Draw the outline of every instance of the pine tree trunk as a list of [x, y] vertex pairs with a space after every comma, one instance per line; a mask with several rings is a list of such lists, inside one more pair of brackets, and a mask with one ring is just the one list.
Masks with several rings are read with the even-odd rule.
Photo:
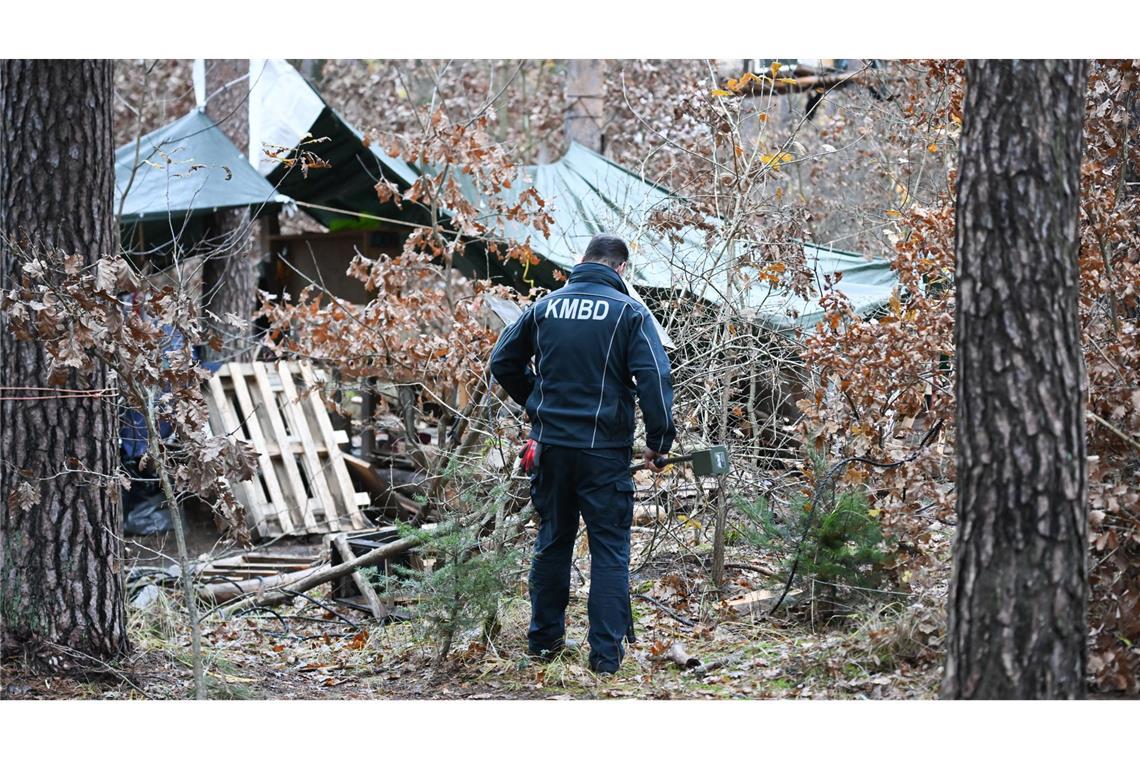
[[564, 118], [564, 128], [567, 141], [575, 141], [598, 153], [605, 153], [604, 119], [605, 61], [596, 59], [573, 59], [567, 62], [566, 87], [566, 108]]
[[1085, 409], [1086, 382], [1078, 326], [1078, 200], [1087, 64], [1068, 61], [972, 61], [968, 65], [957, 206], [957, 301], [956, 306], [958, 531], [950, 596], [944, 697], [952, 698], [1079, 698], [1085, 694], [1088, 577], [1087, 548]]
[[[226, 314], [233, 314], [247, 321], [256, 306], [257, 274], [261, 251], [255, 243], [254, 227], [249, 208], [220, 210], [215, 214], [216, 226], [213, 238], [215, 245], [205, 268], [206, 308], [222, 321], [215, 324], [223, 345], [222, 351], [210, 352], [210, 358], [232, 360], [247, 360], [252, 358], [251, 342], [252, 330], [250, 326], [241, 327], [225, 323]], [[205, 76], [207, 97], [206, 112], [243, 155], [248, 152], [249, 130], [249, 61], [241, 59], [213, 59], [205, 61]]]
[[[31, 663], [54, 669], [112, 659], [127, 652], [122, 566], [117, 538], [123, 532], [119, 485], [110, 477], [117, 465], [117, 426], [113, 406], [99, 399], [13, 400], [35, 393], [4, 389], [0, 409], [0, 549], [4, 654], [24, 654]], [[86, 257], [89, 262], [117, 248], [117, 236], [113, 221], [112, 65], [110, 61], [36, 61], [0, 60], [0, 286], [10, 289], [21, 273], [11, 245], [51, 246]], [[0, 328], [0, 387], [47, 387], [47, 363], [42, 343], [16, 341], [6, 322]], [[105, 387], [109, 381], [104, 368], [96, 374], [93, 387]], [[14, 493], [32, 496], [28, 507]]]

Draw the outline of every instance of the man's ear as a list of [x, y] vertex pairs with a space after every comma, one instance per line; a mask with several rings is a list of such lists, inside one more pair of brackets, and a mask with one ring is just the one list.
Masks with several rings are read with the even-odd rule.
[[624, 273], [627, 267], [628, 262], [622, 262], [614, 269], [620, 276], [624, 276]]

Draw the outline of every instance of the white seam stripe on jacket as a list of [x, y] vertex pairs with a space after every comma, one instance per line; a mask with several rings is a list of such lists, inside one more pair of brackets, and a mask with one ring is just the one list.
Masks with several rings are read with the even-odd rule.
[[544, 392], [542, 387], [541, 366], [542, 353], [539, 338], [539, 324], [537, 320], [537, 308], [532, 308], [532, 316], [535, 327], [535, 345], [538, 356], [535, 363], [536, 373], [536, 380], [540, 393], [540, 401], [536, 408], [535, 415], [536, 425], [541, 426], [541, 420], [539, 414], [544, 398]]
[[591, 443], [591, 449], [596, 441], [597, 428], [600, 411], [604, 398], [604, 386], [610, 353], [612, 349], [612, 345], [618, 328], [621, 324], [621, 320], [628, 305], [623, 303], [623, 307], [618, 317], [607, 348], [607, 352], [602, 377], [601, 388], [598, 406], [595, 415], [595, 423]]
[[[659, 388], [663, 412], [668, 415], [669, 411], [665, 403], [663, 388], [663, 376], [661, 375], [660, 368], [657, 362], [655, 354], [652, 349], [652, 345], [645, 333], [644, 328], [644, 318], [639, 328], [641, 333], [647, 344], [654, 362], [655, 369], [659, 377]], [[648, 430], [647, 437], [648, 439]]]

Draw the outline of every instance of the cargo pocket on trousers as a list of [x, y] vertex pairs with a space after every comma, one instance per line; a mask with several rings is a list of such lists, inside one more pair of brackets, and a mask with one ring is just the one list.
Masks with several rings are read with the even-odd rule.
[[625, 497], [622, 527], [628, 529], [632, 524], [634, 504], [634, 496], [636, 492], [636, 487], [631, 477], [626, 477], [615, 482], [615, 487], [620, 496]]

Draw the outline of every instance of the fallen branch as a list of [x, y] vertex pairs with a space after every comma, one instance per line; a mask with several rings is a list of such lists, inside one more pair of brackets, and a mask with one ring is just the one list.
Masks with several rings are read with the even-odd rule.
[[737, 569], [755, 572], [770, 577], [778, 577], [776, 573], [756, 565], [741, 563], [733, 563], [731, 562], [724, 565], [725, 569]]
[[641, 599], [650, 603], [669, 616], [688, 627], [696, 627], [696, 623], [675, 612], [659, 601], [645, 594], [635, 594], [634, 598]]
[[[387, 613], [387, 609], [372, 586], [358, 568], [351, 573], [354, 584], [365, 598], [372, 614], [377, 620], [381, 620]], [[339, 533], [332, 536], [332, 541], [342, 557], [349, 561], [355, 556], [344, 533]]]
[[[424, 543], [427, 538], [416, 536], [411, 536], [385, 545], [342, 564], [327, 567], [298, 580], [279, 590], [275, 590], [263, 595], [257, 594], [243, 598], [231, 604], [216, 610], [224, 618], [253, 607], [270, 607], [288, 602], [298, 593], [310, 590], [320, 585], [351, 574], [360, 568], [378, 564], [389, 558], [402, 554]], [[458, 525], [451, 525], [449, 530], [457, 529]]]
[[1140, 442], [1125, 433], [1101, 417], [1088, 410], [1087, 416], [1105, 427], [1110, 431], [1129, 444], [1140, 451]]

